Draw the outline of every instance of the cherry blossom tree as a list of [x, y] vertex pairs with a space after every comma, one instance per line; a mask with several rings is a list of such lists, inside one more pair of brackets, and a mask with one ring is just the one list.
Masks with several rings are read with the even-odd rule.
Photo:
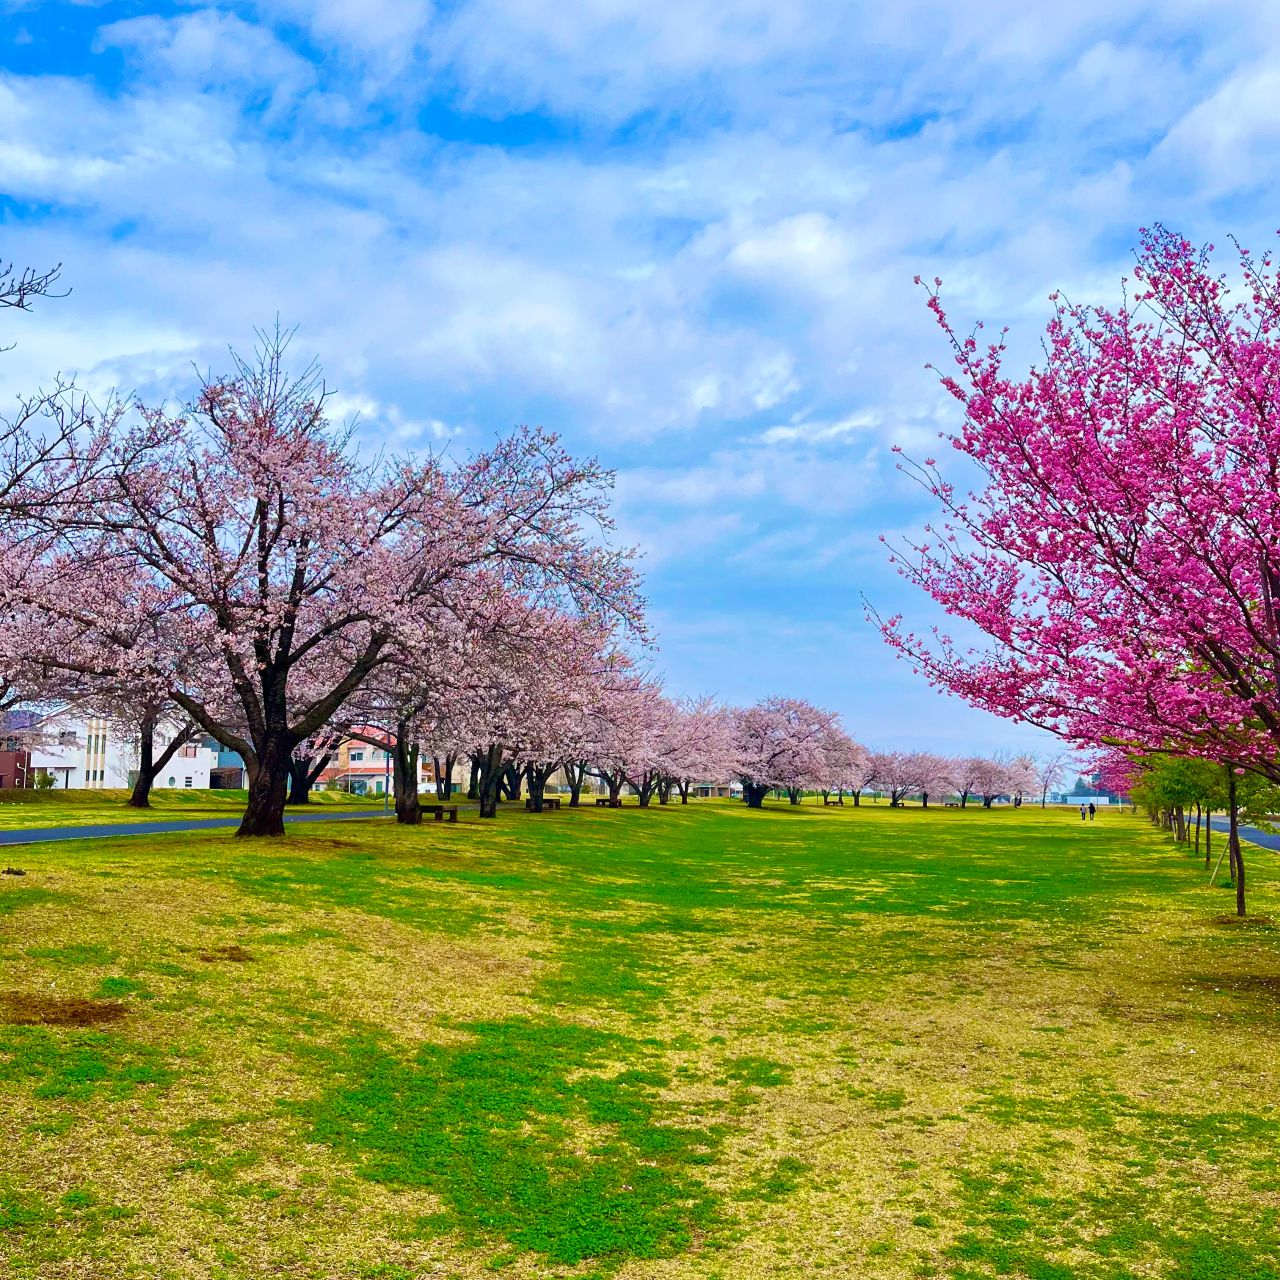
[[833, 713], [822, 710], [803, 700], [774, 696], [735, 714], [737, 773], [743, 785], [745, 801], [749, 807], [761, 807], [766, 793], [775, 787], [786, 788], [797, 804], [799, 791], [823, 773], [823, 742], [835, 719]]
[[955, 615], [986, 634], [983, 647], [962, 645], [944, 633], [913, 636], [897, 617], [884, 621], [885, 636], [932, 681], [991, 711], [1047, 727], [1074, 743], [1195, 756], [1280, 778], [1280, 442], [1273, 425], [1280, 396], [1280, 279], [1270, 257], [1240, 252], [1238, 299], [1204, 252], [1162, 228], [1143, 233], [1132, 289], [1119, 309], [1080, 306], [1056, 298], [1042, 365], [1023, 378], [1006, 374], [1003, 338], [981, 350], [975, 336], [958, 337], [948, 324], [935, 286], [929, 301], [953, 343], [956, 371], [942, 380], [964, 409], [964, 425], [949, 441], [978, 471], [980, 483], [967, 499], [944, 478], [933, 458], [911, 468], [942, 506], [946, 523], [895, 553], [900, 570]]
[[1064, 750], [1059, 752], [1045, 753], [1035, 758], [1033, 767], [1041, 808], [1047, 807], [1047, 794], [1054, 787], [1061, 783], [1064, 777], [1068, 755]]
[[[81, 496], [91, 497], [72, 524], [59, 527], [60, 554], [100, 589], [92, 599], [46, 594], [41, 605], [55, 617], [73, 614], [87, 636], [112, 641], [122, 611], [141, 598], [165, 614], [167, 633], [201, 668], [181, 676], [159, 655], [132, 654], [133, 673], [141, 671], [203, 729], [246, 759], [250, 797], [239, 835], [281, 835], [291, 757], [299, 743], [328, 724], [378, 667], [418, 635], [417, 616], [423, 608], [460, 608], [470, 572], [487, 566], [506, 587], [641, 625], [629, 552], [608, 549], [597, 532], [609, 527], [606, 471], [568, 457], [552, 436], [523, 429], [456, 470], [433, 459], [359, 459], [346, 432], [327, 423], [324, 390], [314, 365], [294, 379], [285, 370], [286, 335], [265, 338], [254, 363], [236, 360], [231, 376], [203, 383], [186, 409], [145, 408], [110, 437], [109, 471]], [[116, 598], [104, 587], [124, 583]]]

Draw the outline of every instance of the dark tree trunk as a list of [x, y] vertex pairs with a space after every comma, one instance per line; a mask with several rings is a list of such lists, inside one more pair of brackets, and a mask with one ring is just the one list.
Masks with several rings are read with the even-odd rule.
[[966, 808], [967, 806], [968, 792], [963, 790], [960, 794], [960, 808]]
[[1205, 814], [1204, 846], [1205, 850], [1205, 870], [1209, 869], [1211, 862], [1211, 846], [1212, 828], [1211, 824], [1212, 814], [1212, 809], [1206, 809]]
[[126, 806], [144, 809], [150, 808], [149, 796], [155, 779], [176, 753], [179, 748], [187, 744], [196, 735], [196, 726], [190, 725], [176, 735], [159, 756], [155, 756], [155, 733], [158, 726], [158, 717], [153, 715], [144, 717], [140, 725], [140, 745], [138, 774]]
[[550, 763], [540, 766], [530, 765], [527, 772], [531, 812], [543, 813], [546, 784], [559, 766], [555, 763]]
[[799, 788], [788, 788], [787, 793], [789, 800], [792, 805], [800, 805], [802, 793]]
[[512, 801], [519, 801], [522, 796], [522, 788], [525, 777], [525, 769], [514, 764], [509, 764], [501, 772], [501, 779], [500, 790], [505, 793], [507, 798]]
[[156, 775], [156, 768], [154, 760], [154, 737], [156, 722], [154, 717], [148, 717], [143, 720], [140, 730], [139, 772], [130, 797], [127, 803], [129, 807], [140, 808], [149, 808], [149, 794]]
[[490, 744], [485, 753], [478, 758], [477, 797], [479, 801], [479, 818], [496, 818], [499, 798], [499, 787], [502, 776], [502, 748], [497, 744]]
[[453, 785], [452, 776], [456, 761], [456, 755], [447, 754], [443, 759], [443, 768], [440, 756], [433, 757], [433, 767], [435, 778], [435, 788], [437, 797], [442, 803], [446, 803], [451, 797]]
[[748, 807], [757, 808], [762, 808], [764, 799], [769, 789], [766, 785], [751, 783], [744, 783], [744, 801]]
[[585, 780], [587, 765], [585, 761], [567, 763], [564, 767], [570, 790], [569, 808], [580, 807], [580, 800], [582, 788]]
[[649, 805], [657, 785], [657, 777], [652, 771], [646, 771], [640, 778], [638, 782], [632, 780], [631, 784], [636, 792], [640, 809], [649, 807]]
[[921, 791], [922, 807], [927, 809], [928, 805], [928, 791]]
[[664, 776], [658, 780], [657, 787], [657, 792], [660, 805], [666, 805], [669, 803], [673, 785], [673, 779]]
[[1195, 835], [1194, 840], [1195, 856], [1199, 856], [1201, 840], [1201, 825], [1202, 821], [1201, 812], [1201, 807], [1198, 802], [1195, 807]]
[[677, 781], [676, 785], [682, 805], [687, 805], [689, 801], [689, 793], [691, 785], [690, 780], [685, 779]]
[[1236, 892], [1236, 914], [1240, 917], [1246, 916], [1245, 876], [1238, 830], [1237, 782], [1234, 770], [1228, 765], [1227, 784], [1230, 829], [1229, 834], [1229, 849]]
[[393, 753], [393, 780], [397, 823], [407, 825], [418, 825], [423, 821], [418, 788], [418, 767], [420, 746], [410, 740], [411, 726], [407, 720], [400, 720], [397, 725]]
[[852, 792], [853, 801], [854, 807], [860, 807], [860, 802], [861, 788]]
[[289, 768], [289, 785], [287, 801], [288, 805], [310, 804], [309, 797], [310, 785], [308, 778], [309, 770], [309, 758], [291, 757]]
[[466, 798], [473, 801], [479, 799], [479, 787], [480, 777], [483, 765], [483, 755], [477, 753], [470, 756], [469, 780]]
[[617, 805], [621, 800], [621, 791], [625, 780], [622, 774], [618, 772], [613, 774], [605, 773], [600, 776], [607, 786], [608, 796], [611, 803]]
[[293, 749], [296, 744], [291, 734], [282, 725], [264, 731], [259, 742], [255, 743], [256, 761], [245, 761], [250, 767], [247, 807], [237, 832], [238, 837], [282, 836], [284, 832], [284, 815]]

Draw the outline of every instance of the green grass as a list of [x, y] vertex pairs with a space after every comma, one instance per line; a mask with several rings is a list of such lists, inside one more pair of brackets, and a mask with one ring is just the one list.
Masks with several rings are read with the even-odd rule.
[[[26, 790], [0, 790], [0, 831], [72, 825], [119, 824], [185, 819], [240, 817], [248, 797], [245, 790], [171, 789], [158, 787], [151, 792], [151, 809], [134, 809], [125, 804], [131, 794], [124, 789]], [[330, 806], [382, 809], [382, 798], [370, 799], [340, 792], [316, 791], [311, 794], [311, 807]]]
[[[1280, 1001], [1280, 886], [1270, 854], [1250, 852], [1254, 921], [1237, 927], [1193, 859], [1136, 819], [1110, 814], [1083, 828], [1071, 812], [776, 808], [757, 813], [718, 802], [665, 809], [582, 810], [403, 830], [384, 823], [311, 826], [277, 842], [244, 844], [221, 832], [14, 849], [26, 876], [0, 878], [0, 1145], [0, 1273], [8, 1277], [467, 1278], [490, 1274], [669, 1280], [808, 1275], [961, 1280], [1276, 1280], [1280, 1275], [1280, 1123], [1273, 1068]], [[5, 1025], [5, 1007], [76, 1011], [110, 1006], [117, 1021], [95, 1025]]]

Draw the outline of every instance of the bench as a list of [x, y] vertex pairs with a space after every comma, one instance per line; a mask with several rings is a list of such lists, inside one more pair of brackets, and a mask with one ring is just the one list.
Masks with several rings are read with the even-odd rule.
[[614, 800], [608, 797], [598, 797], [595, 802], [597, 807], [622, 807], [622, 803], [621, 799]]
[[447, 805], [438, 805], [433, 808], [434, 818], [435, 822], [441, 822], [446, 820], [445, 814], [448, 814], [447, 821], [457, 823], [458, 805], [445, 806]]
[[[560, 810], [562, 802], [558, 797], [548, 797], [544, 796], [542, 803], [543, 810]], [[525, 799], [525, 807], [526, 811], [533, 811], [534, 806], [534, 802], [532, 798]]]
[[823, 801], [824, 806], [829, 807], [843, 807], [844, 803], [843, 798], [834, 800], [828, 799]]

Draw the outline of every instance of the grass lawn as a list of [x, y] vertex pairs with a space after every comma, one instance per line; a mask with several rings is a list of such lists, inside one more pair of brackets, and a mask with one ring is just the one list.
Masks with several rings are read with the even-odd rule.
[[[240, 817], [245, 807], [247, 792], [243, 790], [197, 790], [154, 788], [149, 811], [127, 807], [129, 792], [123, 789], [27, 790], [0, 790], [0, 831], [71, 825], [115, 824], [220, 817]], [[312, 808], [334, 806], [345, 808], [383, 808], [383, 797], [367, 798], [339, 792], [316, 791], [311, 794]], [[290, 812], [307, 811], [296, 805]]]
[[[402, 830], [382, 823], [321, 825], [247, 845], [222, 832], [41, 846], [13, 851], [25, 877], [0, 877], [0, 1274], [13, 1280], [304, 1277], [325, 1280], [558, 1276], [728, 1280], [770, 1276], [1259, 1280], [1280, 1276], [1280, 1116], [1277, 1111], [1280, 933], [1263, 919], [1230, 924], [1232, 897], [1140, 819], [1109, 813], [1084, 826], [1073, 811], [770, 808], [707, 802], [680, 809], [583, 810]], [[1252, 909], [1280, 913], [1273, 856], [1251, 849]]]

